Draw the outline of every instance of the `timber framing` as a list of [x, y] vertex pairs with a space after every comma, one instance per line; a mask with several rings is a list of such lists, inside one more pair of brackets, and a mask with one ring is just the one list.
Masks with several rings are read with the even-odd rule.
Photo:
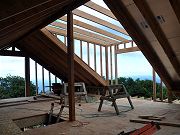
[[161, 61], [157, 55], [147, 39], [142, 33], [138, 25], [134, 19], [130, 14], [124, 5], [124, 3], [123, 2], [119, 0], [115, 1], [104, 0], [104, 1], [109, 8], [127, 31], [134, 41], [138, 46], [141, 51], [142, 49], [142, 51], [145, 56], [149, 61], [153, 67], [157, 72], [162, 79], [164, 83], [165, 83], [169, 90], [173, 88], [172, 83], [173, 85], [172, 79], [169, 75], [166, 69], [163, 65]]
[[177, 18], [180, 24], [180, 1], [178, 0], [169, 0], [170, 3], [174, 11], [174, 13], [175, 13]]
[[3, 50], [0, 50], [0, 55], [3, 56], [11, 56], [20, 57], [24, 57], [28, 55], [24, 52], [20, 51], [18, 51], [4, 50]]
[[[22, 0], [20, 4], [15, 4], [19, 2], [11, 2], [11, 0], [9, 0], [1, 4], [1, 11], [4, 11], [0, 13], [1, 18], [0, 19], [1, 20], [0, 25], [0, 47], [4, 47], [8, 45], [8, 44], [18, 40], [26, 36], [30, 33], [37, 29], [43, 28], [44, 27], [55, 20], [64, 15], [69, 11], [74, 9], [85, 3], [89, 1], [90, 0], [84, 0], [80, 1], [76, 0], [75, 1], [67, 0], [50, 0], [52, 1], [47, 0], [35, 1], [31, 1], [27, 5], [26, 0]], [[12, 12], [7, 12], [7, 10], [11, 11]]]
[[106, 21], [92, 15], [77, 9], [73, 11], [73, 14], [84, 18], [86, 19], [94, 22], [107, 27], [123, 34], [128, 35], [128, 33], [122, 28], [118, 26]]
[[173, 51], [171, 46], [169, 42], [161, 28], [159, 23], [157, 21], [146, 1], [138, 0], [134, 0], [134, 2], [140, 11], [143, 16], [146, 20], [151, 28], [152, 31], [156, 37], [164, 51], [168, 57], [175, 70], [180, 77], [180, 64], [176, 56], [174, 51]]
[[131, 52], [140, 51], [140, 49], [136, 46], [137, 47], [133, 47], [120, 49], [115, 50], [115, 53], [118, 54]]
[[[100, 40], [104, 41], [108, 44], [111, 44], [117, 42], [117, 40], [114, 40], [107, 37], [102, 36], [98, 34], [84, 30], [76, 27], [73, 27], [75, 33], [79, 33], [80, 34], [85, 35], [90, 38], [96, 38]], [[65, 29], [66, 28], [66, 24], [65, 24], [58, 22], [52, 22], [54, 23], [50, 23], [54, 26], [59, 27]]]
[[115, 16], [113, 15], [111, 11], [101, 6], [100, 6], [97, 4], [91, 1], [88, 2], [84, 4], [84, 5], [92, 9], [105, 15], [115, 20], [117, 20]]

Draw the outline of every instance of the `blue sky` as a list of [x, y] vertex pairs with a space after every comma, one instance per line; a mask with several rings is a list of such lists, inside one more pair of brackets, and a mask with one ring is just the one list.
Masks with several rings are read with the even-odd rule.
[[[123, 54], [118, 54], [118, 76], [125, 77], [141, 78], [143, 76], [147, 76], [145, 77], [151, 78], [152, 74], [152, 67], [140, 51], [136, 52], [135, 52]], [[14, 75], [18, 75], [24, 77], [24, 58], [14, 57], [6, 57], [2, 56], [1, 58], [0, 56], [0, 77], [4, 77], [9, 74]], [[84, 6], [82, 6], [78, 9], [85, 11], [93, 13], [93, 15], [101, 18], [119, 26], [122, 27], [120, 23], [119, 22], [114, 20], [88, 8]], [[124, 37], [128, 39], [132, 39], [115, 31], [98, 24], [96, 24], [90, 21], [84, 19], [80, 17], [74, 16], [74, 18], [75, 18], [90, 24], [108, 31], [114, 34], [116, 34]], [[93, 59], [94, 59], [93, 49], [93, 45], [90, 45], [90, 55], [91, 59], [90, 64], [93, 69], [94, 67], [94, 63]], [[31, 80], [35, 79], [34, 63], [35, 62], [31, 61]], [[86, 50], [86, 43], [83, 42], [83, 59], [86, 63], [87, 61]], [[80, 41], [75, 41], [75, 53], [80, 56], [79, 42]], [[97, 47], [97, 71], [100, 75], [100, 68], [98, 61], [100, 59], [98, 49], [99, 51], [99, 47]], [[97, 3], [98, 4], [107, 8], [107, 7], [103, 2], [102, 0], [92, 0], [92, 1]], [[41, 66], [38, 66], [38, 78], [41, 79], [42, 75]], [[45, 79], [48, 79], [48, 73], [49, 72], [45, 71]], [[105, 60], [103, 57], [103, 66], [105, 67]], [[105, 74], [105, 68], [103, 70], [104, 76]], [[114, 60], [113, 62], [113, 70], [114, 68]], [[114, 77], [114, 71], [113, 73], [113, 79]], [[103, 51], [103, 56], [104, 54], [104, 49]], [[60, 39], [64, 40], [61, 38], [60, 38]], [[54, 79], [54, 78], [55, 77], [51, 78]]]

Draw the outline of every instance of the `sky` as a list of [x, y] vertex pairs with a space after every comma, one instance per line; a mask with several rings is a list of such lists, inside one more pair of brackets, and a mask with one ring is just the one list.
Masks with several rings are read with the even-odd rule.
[[[139, 50], [138, 52], [134, 52], [122, 54], [118, 54], [117, 58], [118, 62], [118, 76], [121, 77], [131, 77], [135, 79], [138, 78], [147, 79], [151, 79], [152, 77], [152, 68], [151, 66], [144, 56]], [[17, 57], [13, 57], [1, 56], [0, 59], [0, 77], [4, 77], [8, 75], [18, 75], [24, 77], [24, 58]], [[119, 26], [122, 27], [120, 23], [110, 18], [84, 6], [80, 6], [79, 9], [85, 11], [110, 22]], [[120, 33], [110, 29], [103, 26], [84, 19], [80, 17], [76, 16], [73, 18], [78, 19], [85, 22], [115, 34], [122, 36], [128, 39], [132, 39], [131, 38]], [[90, 44], [90, 55], [91, 59], [90, 64], [93, 69], [94, 67], [94, 55], [94, 51], [93, 46], [94, 45]], [[35, 68], [34, 61], [30, 60], [31, 66], [31, 80], [34, 81], [35, 79]], [[86, 44], [87, 43], [83, 42], [83, 59], [87, 64], [87, 53]], [[75, 41], [75, 52], [79, 57], [80, 55], [80, 50], [79, 41]], [[100, 75], [100, 68], [99, 62], [100, 58], [99, 53], [99, 47], [97, 47], [97, 71]], [[103, 3], [103, 1], [102, 0], [91, 0], [94, 2], [106, 8], [108, 7]], [[42, 79], [42, 67], [38, 65], [38, 79]], [[45, 80], [49, 79], [48, 78], [48, 71], [45, 70]], [[103, 66], [105, 67], [105, 60], [103, 57]], [[59, 37], [60, 40], [64, 40], [60, 35]], [[103, 70], [103, 75], [105, 75], [105, 68]], [[114, 61], [113, 62], [113, 70], [114, 68]], [[54, 77], [52, 77], [52, 82], [54, 79]], [[104, 49], [103, 51], [103, 56], [104, 54]], [[113, 74], [113, 79], [114, 77], [114, 72]], [[113, 58], [114, 59], [114, 55]]]

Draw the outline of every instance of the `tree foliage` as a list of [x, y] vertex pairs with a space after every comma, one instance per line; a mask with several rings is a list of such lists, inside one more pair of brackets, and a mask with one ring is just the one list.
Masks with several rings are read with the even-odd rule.
[[[9, 98], [24, 97], [25, 95], [25, 79], [22, 77], [18, 76], [14, 76], [8, 75], [9, 76], [4, 77], [6, 78], [0, 77], [0, 99]], [[35, 86], [31, 81], [30, 86], [30, 92], [31, 90], [30, 94], [31, 96], [35, 95]]]
[[[120, 83], [124, 84], [127, 90], [131, 96], [135, 96], [148, 98], [152, 97], [153, 93], [153, 81], [151, 80], [142, 80], [138, 79], [134, 80], [131, 78], [120, 77], [119, 79], [118, 77], [118, 81], [119, 85]], [[158, 99], [160, 96], [160, 84], [158, 83], [156, 83], [157, 95]], [[167, 96], [167, 90], [165, 86], [163, 86], [163, 97], [166, 98]]]

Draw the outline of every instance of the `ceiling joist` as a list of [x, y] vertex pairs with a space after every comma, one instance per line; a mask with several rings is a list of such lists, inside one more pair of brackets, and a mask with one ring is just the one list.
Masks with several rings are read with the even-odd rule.
[[[73, 27], [73, 31], [77, 33], [85, 35], [91, 38], [91, 37], [97, 39], [107, 42], [107, 44], [112, 43], [118, 42], [115, 40], [113, 40], [109, 38], [107, 38], [103, 36], [90, 32], [86, 30], [81, 29], [76, 27]], [[60, 22], [54, 22], [52, 23], [51, 24], [51, 25], [65, 29], [67, 28], [67, 25]]]
[[[81, 27], [95, 32], [106, 36], [112, 38], [116, 40], [123, 41], [128, 41], [128, 40], [122, 37], [116, 35], [107, 31], [103, 30], [99, 28], [88, 24], [84, 22], [78, 21], [80, 20], [73, 19], [73, 24]], [[66, 22], [67, 22], [67, 20], [66, 16], [64, 16], [59, 19]]]
[[86, 3], [85, 2], [85, 6], [90, 8], [96, 11], [109, 17], [115, 20], [117, 20], [115, 16], [113, 15], [111, 11], [95, 3], [91, 1], [90, 1]]
[[123, 34], [128, 35], [128, 33], [122, 28], [118, 26], [108, 22], [104, 20], [89, 14], [83, 11], [76, 9], [73, 11], [73, 14], [86, 19], [99, 24], [107, 27]]
[[[105, 42], [101, 40], [91, 38], [80, 34], [74, 33], [74, 39], [80, 40], [83, 41], [94, 44], [99, 45], [106, 46], [107, 45], [106, 42]], [[67, 34], [66, 30], [60, 29], [59, 29], [49, 26], [44, 27], [51, 32], [55, 34], [62, 35], [63, 36], [67, 36]]]

